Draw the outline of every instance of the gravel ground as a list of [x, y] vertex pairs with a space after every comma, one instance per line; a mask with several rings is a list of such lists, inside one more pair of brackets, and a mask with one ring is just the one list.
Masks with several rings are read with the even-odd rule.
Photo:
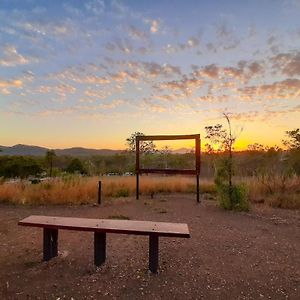
[[[254, 207], [250, 213], [237, 213], [224, 211], [217, 207], [214, 201], [203, 200], [201, 204], [197, 204], [194, 195], [178, 195], [155, 195], [154, 200], [144, 196], [138, 201], [131, 198], [108, 200], [100, 207], [95, 206], [24, 206], [0, 205], [0, 299], [7, 299], [296, 299], [300, 299], [300, 211], [273, 209], [262, 206]], [[169, 238], [160, 238], [159, 274], [151, 274], [148, 270], [148, 237], [113, 234], [107, 234], [107, 260], [103, 266], [96, 268], [93, 263], [93, 234], [88, 232], [59, 231], [59, 256], [49, 262], [41, 262], [42, 254], [42, 229], [17, 226], [17, 221], [32, 214], [100, 218], [123, 216], [135, 220], [145, 220], [188, 223], [191, 234], [191, 239]]]

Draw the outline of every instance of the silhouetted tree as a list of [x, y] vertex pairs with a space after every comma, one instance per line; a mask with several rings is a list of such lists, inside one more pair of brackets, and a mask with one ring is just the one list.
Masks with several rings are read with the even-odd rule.
[[[245, 188], [240, 185], [233, 185], [232, 181], [233, 173], [233, 148], [236, 138], [232, 133], [232, 129], [230, 119], [227, 113], [223, 113], [224, 116], [227, 122], [228, 126], [228, 130], [224, 129], [222, 125], [220, 124], [205, 127], [206, 133], [207, 133], [206, 138], [210, 140], [212, 143], [218, 147], [217, 152], [224, 152], [229, 155], [225, 158], [218, 159], [216, 163], [216, 174], [215, 181], [221, 206], [227, 209], [248, 210], [248, 204], [245, 198]], [[208, 147], [206, 148], [212, 151], [212, 146]]]
[[67, 172], [71, 173], [75, 173], [86, 174], [86, 171], [82, 163], [78, 158], [74, 158], [70, 163], [66, 169]]
[[52, 177], [53, 168], [53, 164], [54, 158], [56, 155], [55, 151], [53, 150], [47, 150], [45, 157], [45, 160], [47, 165], [49, 169], [49, 176]]
[[300, 129], [298, 128], [290, 131], [286, 131], [286, 136], [287, 134], [288, 138], [289, 139], [283, 140], [284, 145], [288, 147], [289, 150], [288, 161], [289, 164], [293, 170], [299, 177], [300, 173]]
[[288, 138], [289, 139], [283, 140], [284, 145], [288, 147], [288, 149], [293, 150], [300, 150], [300, 130], [298, 127], [297, 129], [289, 131], [286, 131], [286, 136], [287, 134]]
[[[131, 135], [130, 137], [126, 139], [127, 150], [130, 152], [135, 152], [136, 150], [136, 137], [138, 136], [142, 136], [146, 135], [140, 132], [136, 132], [132, 134]], [[156, 151], [156, 147], [153, 141], [141, 141], [140, 144], [140, 151], [143, 153], [153, 153]]]

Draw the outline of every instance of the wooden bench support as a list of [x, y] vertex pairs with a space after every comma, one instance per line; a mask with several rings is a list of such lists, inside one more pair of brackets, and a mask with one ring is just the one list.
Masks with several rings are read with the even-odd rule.
[[56, 257], [58, 254], [58, 229], [52, 229], [44, 228], [43, 233], [43, 261], [48, 261], [54, 257]]
[[149, 270], [153, 273], [157, 273], [158, 265], [159, 253], [158, 255], [159, 247], [158, 249], [159, 242], [158, 235], [152, 234], [150, 234], [149, 237]]
[[106, 256], [106, 233], [94, 232], [94, 262], [96, 266], [100, 266], [101, 265], [105, 262]]

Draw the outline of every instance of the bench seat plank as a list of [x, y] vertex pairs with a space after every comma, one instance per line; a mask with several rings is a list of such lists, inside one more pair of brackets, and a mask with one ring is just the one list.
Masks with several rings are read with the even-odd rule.
[[156, 222], [146, 221], [122, 220], [100, 219], [75, 218], [71, 217], [63, 217], [41, 216], [32, 215], [18, 222], [19, 225], [47, 228], [52, 229], [61, 229], [83, 231], [87, 231], [113, 233], [143, 235], [152, 235], [154, 234], [160, 236], [189, 238], [190, 236], [189, 230], [187, 224], [179, 223]]

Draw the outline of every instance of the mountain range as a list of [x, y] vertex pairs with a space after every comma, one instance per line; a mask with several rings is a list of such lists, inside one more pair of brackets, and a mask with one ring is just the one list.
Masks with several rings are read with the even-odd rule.
[[[18, 144], [13, 146], [0, 146], [0, 155], [4, 155], [37, 156], [45, 156], [46, 152], [47, 152], [48, 148], [38, 146]], [[71, 147], [73, 148], [59, 149], [53, 149], [58, 156], [76, 156], [74, 157], [80, 156], [103, 155], [110, 155], [119, 154], [125, 151], [124, 150], [102, 149], [92, 149], [80, 147]], [[172, 150], [171, 153], [182, 154], [190, 152], [190, 149], [184, 148], [179, 148], [181, 149]]]
[[[18, 144], [10, 147], [8, 146], [0, 146], [0, 155], [13, 155], [34, 156], [44, 156], [49, 149], [48, 148], [30, 145]], [[80, 156], [101, 155], [112, 155], [117, 154], [122, 152], [122, 150], [102, 149], [91, 149], [79, 147], [71, 147], [73, 148], [59, 149], [53, 149], [58, 156], [65, 156], [63, 155], [72, 156]]]

